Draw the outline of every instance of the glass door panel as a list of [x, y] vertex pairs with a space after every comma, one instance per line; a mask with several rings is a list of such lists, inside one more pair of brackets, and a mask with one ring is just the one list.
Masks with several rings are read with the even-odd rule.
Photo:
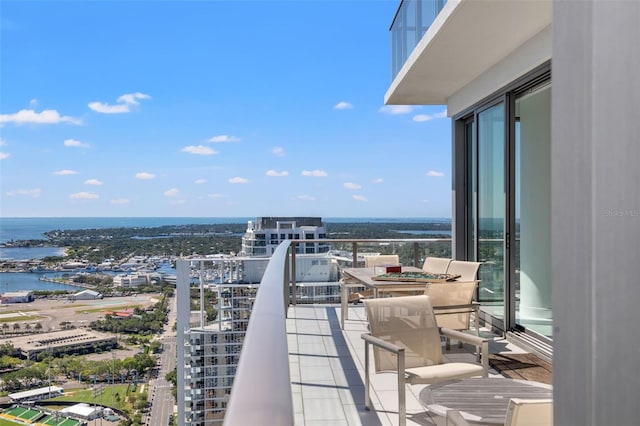
[[545, 336], [551, 337], [550, 232], [550, 189], [551, 87], [547, 85], [528, 92], [516, 98], [515, 149], [515, 214], [516, 235], [515, 244], [515, 293], [516, 323]]
[[477, 202], [477, 258], [482, 264], [479, 271], [479, 277], [481, 281], [479, 293], [479, 300], [482, 304], [482, 309], [488, 312], [496, 318], [504, 319], [505, 312], [504, 301], [504, 293], [505, 277], [504, 273], [505, 219], [505, 111], [504, 104], [500, 103], [477, 114], [477, 157], [478, 161]]

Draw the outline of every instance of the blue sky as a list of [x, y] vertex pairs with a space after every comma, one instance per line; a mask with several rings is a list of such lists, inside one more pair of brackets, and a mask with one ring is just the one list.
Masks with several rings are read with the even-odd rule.
[[5, 1], [0, 2], [0, 217], [206, 216], [219, 217], [285, 216], [358, 217], [451, 217], [451, 123], [444, 106], [384, 106], [384, 95], [391, 82], [389, 27], [399, 1], [109, 1], [103, 2]]

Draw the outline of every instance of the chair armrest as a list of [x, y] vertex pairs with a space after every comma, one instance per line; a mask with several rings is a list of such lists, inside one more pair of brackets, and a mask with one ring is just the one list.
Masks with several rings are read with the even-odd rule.
[[488, 344], [489, 340], [457, 331], [441, 327], [440, 326], [440, 334], [444, 336], [453, 338], [459, 341], [465, 342], [476, 346], [481, 349], [477, 352], [480, 357], [479, 362], [482, 364], [484, 372], [483, 373], [483, 377], [488, 377]]
[[476, 346], [481, 346], [488, 343], [488, 339], [485, 339], [475, 336], [458, 331], [449, 329], [444, 327], [439, 328], [441, 335], [459, 340]]
[[[434, 314], [438, 315], [439, 313], [436, 311], [445, 310], [462, 310], [462, 312], [475, 312], [479, 308], [479, 304], [473, 303], [468, 304], [450, 305], [445, 305], [433, 306]], [[453, 313], [451, 312], [444, 312], [447, 313]]]
[[404, 348], [392, 344], [388, 342], [373, 336], [369, 333], [363, 333], [361, 336], [362, 339], [376, 346], [391, 352], [398, 354], [404, 352]]

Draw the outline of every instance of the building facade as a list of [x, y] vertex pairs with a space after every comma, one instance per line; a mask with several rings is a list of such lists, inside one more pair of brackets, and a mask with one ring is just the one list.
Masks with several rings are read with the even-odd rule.
[[[178, 404], [178, 425], [183, 426], [213, 425], [222, 423], [239, 358], [251, 310], [258, 286], [253, 284], [222, 282], [218, 279], [226, 261], [222, 259], [191, 259], [177, 261], [177, 336], [178, 358], [177, 368], [178, 386], [178, 401], [184, 401], [184, 404]], [[209, 319], [207, 313], [207, 305], [214, 303], [216, 314], [214, 319]], [[198, 295], [192, 298], [192, 293]]]
[[[552, 334], [550, 228], [551, 109], [552, 1], [503, 2], [499, 1], [480, 2], [463, 0], [402, 2], [392, 26], [395, 76], [385, 98], [387, 104], [426, 104], [445, 105], [453, 124], [453, 206], [452, 210], [453, 252], [456, 258], [483, 262], [478, 274], [481, 282], [477, 296], [485, 320], [500, 331], [511, 331], [515, 336], [530, 335], [538, 342], [541, 355], [551, 356]], [[413, 28], [423, 28], [417, 34]]]
[[633, 344], [640, 336], [639, 327], [619, 328], [628, 323], [640, 297], [637, 281], [637, 261], [640, 250], [640, 172], [636, 162], [640, 157], [638, 103], [640, 96], [639, 2], [592, 0], [576, 1], [420, 0], [401, 2], [392, 25], [392, 82], [385, 96], [385, 104], [412, 105], [445, 105], [453, 126], [453, 249], [455, 258], [481, 261], [479, 299], [485, 321], [540, 352], [553, 353], [554, 385], [554, 424], [568, 425], [637, 424], [637, 395], [640, 391], [640, 360], [634, 354]]
[[[261, 217], [254, 221], [249, 221], [246, 231], [242, 239], [242, 248], [241, 255], [250, 256], [271, 256], [278, 245], [285, 240], [303, 240], [326, 239], [326, 232], [324, 224], [320, 217]], [[297, 243], [296, 253], [316, 254], [327, 253], [330, 249], [329, 244], [318, 242], [311, 242], [307, 243]]]

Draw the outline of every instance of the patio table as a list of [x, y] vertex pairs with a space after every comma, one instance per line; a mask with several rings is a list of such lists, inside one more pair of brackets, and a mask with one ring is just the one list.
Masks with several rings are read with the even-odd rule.
[[552, 399], [552, 386], [534, 381], [521, 380], [502, 378], [469, 378], [449, 381], [425, 387], [419, 394], [419, 400], [427, 410], [437, 415], [446, 416], [446, 411], [450, 409], [458, 410], [467, 421], [473, 424], [492, 425], [504, 425], [508, 406], [510, 398], [541, 399]]
[[[342, 268], [341, 273], [346, 277], [352, 279], [353, 283], [341, 283], [341, 326], [344, 330], [344, 322], [348, 317], [348, 289], [355, 287], [365, 287], [373, 290], [373, 297], [378, 298], [380, 292], [390, 292], [395, 291], [399, 292], [416, 291], [423, 291], [430, 279], [426, 277], [420, 281], [393, 280], [385, 279], [386, 280], [375, 279], [376, 275], [374, 267], [367, 267], [363, 268]], [[401, 271], [414, 273], [425, 272], [420, 268], [409, 266], [403, 266]], [[441, 282], [441, 278], [433, 278], [434, 281]]]

